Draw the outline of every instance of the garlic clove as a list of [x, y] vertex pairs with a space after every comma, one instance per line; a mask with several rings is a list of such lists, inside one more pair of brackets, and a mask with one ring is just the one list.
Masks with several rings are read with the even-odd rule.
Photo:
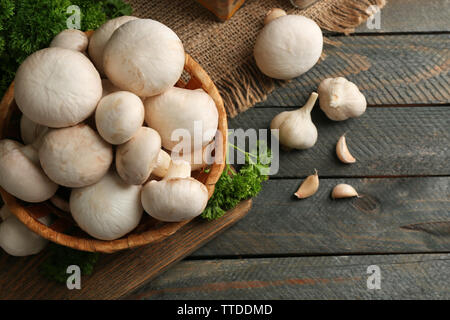
[[315, 194], [317, 191], [319, 187], [319, 179], [317, 170], [315, 170], [315, 174], [308, 176], [302, 183], [299, 188], [294, 194], [297, 198], [302, 199], [307, 198]]
[[276, 8], [271, 8], [267, 13], [264, 20], [264, 25], [266, 25], [276, 19], [283, 16], [287, 15], [286, 11], [282, 10], [284, 9]]
[[356, 190], [351, 186], [347, 184], [338, 184], [333, 188], [332, 193], [331, 195], [333, 199], [345, 198], [354, 197], [359, 197], [359, 196]]
[[346, 142], [345, 134], [339, 138], [339, 139], [336, 145], [336, 153], [341, 162], [348, 164], [357, 162], [356, 161], [356, 160], [351, 154], [348, 149]]

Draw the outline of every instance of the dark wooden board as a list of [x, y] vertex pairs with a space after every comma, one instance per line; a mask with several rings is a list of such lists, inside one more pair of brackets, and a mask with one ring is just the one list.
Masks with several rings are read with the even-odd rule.
[[339, 46], [324, 45], [324, 51], [327, 55], [326, 59], [322, 61], [305, 74], [289, 82], [285, 82], [272, 93], [268, 95], [268, 99], [256, 106], [295, 106], [303, 104], [312, 91], [316, 91], [320, 81], [326, 78], [342, 76], [358, 85], [365, 96], [369, 105], [400, 105], [441, 104], [450, 102], [449, 68], [450, 64], [450, 34], [437, 34], [433, 35], [411, 35], [331, 37], [329, 38], [337, 42]]
[[[411, 175], [450, 175], [450, 107], [376, 107], [368, 108], [364, 115], [359, 118], [336, 122], [328, 119], [317, 104], [313, 109], [312, 118], [318, 129], [318, 140], [315, 146], [307, 150], [280, 151], [280, 168], [276, 178], [305, 177], [313, 172], [314, 168], [318, 169], [321, 175], [331, 177], [354, 176], [388, 176]], [[229, 122], [230, 128], [259, 129], [269, 128], [271, 119], [280, 112], [294, 109], [280, 108], [252, 108]], [[340, 136], [346, 132], [347, 143], [351, 152], [358, 162], [350, 165], [342, 164], [338, 159], [335, 153], [335, 146]]]
[[82, 290], [68, 290], [64, 284], [60, 284], [46, 280], [38, 273], [38, 265], [45, 257], [45, 252], [33, 257], [17, 258], [9, 256], [2, 252], [0, 254], [0, 299], [116, 299], [124, 296], [168, 269], [172, 265], [191, 253], [246, 215], [251, 206], [251, 199], [243, 202], [220, 219], [211, 222], [201, 219], [196, 219], [184, 227], [172, 236], [160, 243], [139, 248], [127, 250], [109, 255], [102, 255], [93, 275], [82, 278]]
[[356, 33], [376, 33], [409, 32], [437, 32], [450, 31], [449, 16], [450, 18], [450, 0], [393, 0], [387, 2], [386, 6], [382, 9], [380, 17], [380, 29], [368, 28], [366, 23], [361, 24], [361, 26], [356, 29]]
[[[290, 258], [190, 261], [183, 261], [163, 276], [128, 297], [135, 299], [265, 299], [450, 299], [450, 254], [429, 254], [425, 255], [346, 256]], [[368, 290], [367, 285], [367, 268], [372, 265], [377, 265], [380, 269], [381, 279], [380, 290]]]
[[[450, 177], [422, 177], [424, 178], [340, 179], [321, 179], [319, 191], [310, 199], [298, 200], [293, 195], [302, 181], [297, 179], [279, 180], [270, 180], [266, 182], [261, 193], [255, 200], [250, 214], [234, 227], [193, 254], [198, 257], [259, 256], [364, 254], [389, 253], [450, 252]], [[332, 200], [330, 196], [332, 188], [339, 183], [350, 183], [363, 196], [360, 198]]]

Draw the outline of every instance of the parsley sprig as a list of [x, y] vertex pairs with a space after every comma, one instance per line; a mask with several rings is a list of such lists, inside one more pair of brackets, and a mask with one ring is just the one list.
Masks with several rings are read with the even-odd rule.
[[262, 182], [268, 179], [268, 172], [270, 165], [272, 156], [271, 151], [267, 146], [264, 141], [258, 141], [256, 149], [249, 152], [243, 150], [232, 144], [228, 144], [238, 151], [244, 153], [245, 157], [245, 163], [237, 173], [228, 162], [221, 176], [215, 186], [215, 190], [213, 195], [208, 202], [206, 209], [202, 214], [202, 217], [209, 220], [213, 220], [221, 217], [229, 210], [237, 206], [237, 204], [243, 200], [256, 196], [262, 190]]

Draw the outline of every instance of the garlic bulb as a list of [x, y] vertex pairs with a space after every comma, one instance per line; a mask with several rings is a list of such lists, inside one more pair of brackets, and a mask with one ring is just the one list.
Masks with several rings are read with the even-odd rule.
[[320, 106], [321, 108], [330, 119], [336, 121], [341, 121], [350, 118], [358, 117], [365, 112], [367, 104], [364, 96], [355, 84], [342, 77], [335, 78], [327, 78], [321, 82], [318, 89]]
[[278, 136], [279, 142], [284, 146], [288, 148], [299, 149], [306, 149], [311, 147], [316, 143], [318, 134], [315, 126], [312, 121], [310, 113], [317, 99], [318, 95], [317, 93], [313, 92], [305, 105], [300, 109], [293, 111], [286, 111], [279, 114], [272, 119], [270, 127], [272, 129], [279, 129]]

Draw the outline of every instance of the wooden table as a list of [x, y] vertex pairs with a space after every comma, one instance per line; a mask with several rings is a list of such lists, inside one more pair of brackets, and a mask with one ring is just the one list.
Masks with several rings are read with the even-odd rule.
[[[329, 121], [317, 106], [312, 115], [319, 131], [319, 139], [315, 147], [306, 151], [282, 153], [280, 172], [265, 184], [250, 213], [236, 225], [155, 280], [131, 294], [129, 298], [153, 299], [309, 299], [450, 298], [450, 86], [449, 79], [450, 51], [450, 0], [392, 0], [381, 13], [381, 30], [371, 30], [362, 25], [352, 36], [330, 35], [329, 39], [341, 44], [336, 47], [325, 45], [327, 58], [306, 74], [276, 90], [265, 102], [231, 120], [230, 126], [236, 128], [267, 128], [272, 117], [278, 113], [302, 105], [321, 80], [328, 77], [343, 76], [357, 84], [367, 98], [369, 106], [362, 118], [338, 122]], [[319, 170], [321, 184], [318, 194], [309, 200], [297, 201], [291, 196], [303, 178], [312, 173], [315, 167]], [[334, 153], [335, 142], [344, 131], [357, 164], [348, 165], [340, 164]], [[352, 184], [364, 197], [358, 199], [334, 201], [330, 199], [331, 187], [341, 182]], [[381, 272], [381, 290], [367, 289], [367, 267], [378, 265]]]

